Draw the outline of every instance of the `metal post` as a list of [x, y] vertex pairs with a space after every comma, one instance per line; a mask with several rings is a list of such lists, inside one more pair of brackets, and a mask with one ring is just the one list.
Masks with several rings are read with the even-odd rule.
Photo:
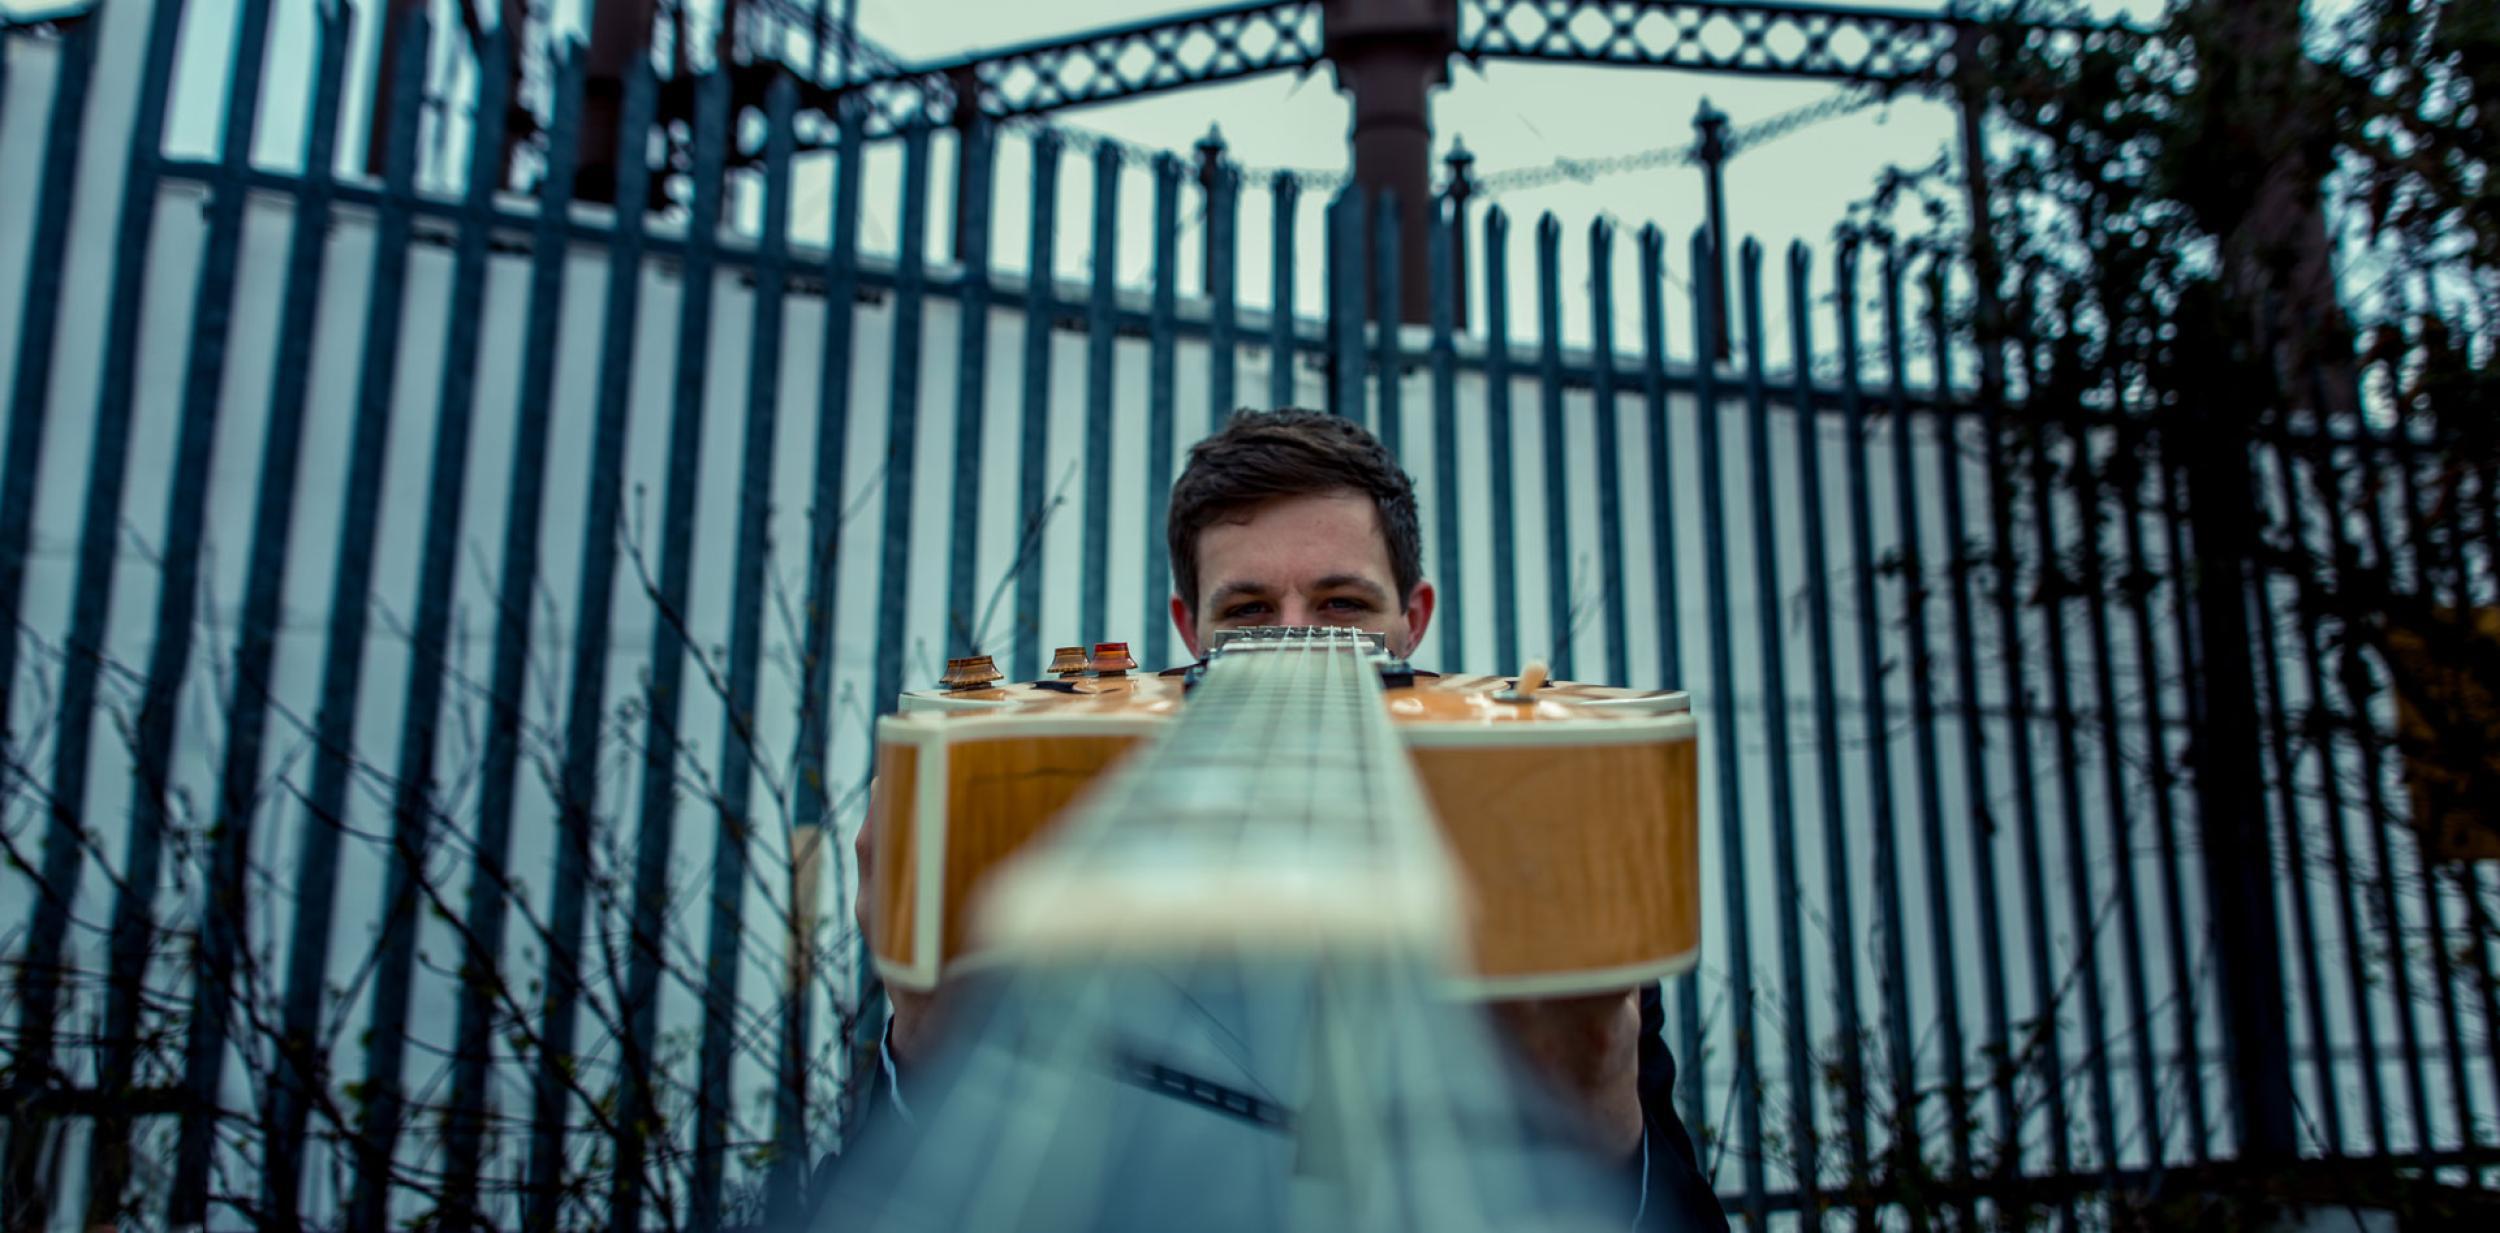
[[595, 7], [585, 58], [586, 79], [581, 132], [581, 164], [577, 173], [575, 195], [578, 200], [600, 203], [615, 202], [618, 167], [616, 153], [620, 149], [622, 107], [629, 70], [637, 57], [646, 55], [655, 0], [603, 0]]
[[[969, 65], [960, 65], [947, 75], [953, 98], [951, 124], [957, 136], [950, 255], [959, 265], [967, 262], [967, 254], [977, 251], [971, 231], [975, 223], [986, 227], [988, 218], [987, 202], [974, 202], [976, 181], [986, 181], [986, 173], [973, 165], [982, 139], [977, 130], [982, 118], [979, 81]], [[986, 245], [980, 245], [978, 251], [986, 253]]]
[[1201, 288], [1211, 294], [1216, 281], [1217, 259], [1217, 240], [1214, 223], [1227, 146], [1218, 126], [1211, 124], [1207, 134], [1193, 147], [1198, 158], [1197, 178], [1206, 212], [1206, 224], [1201, 229]]
[[1463, 332], [1467, 329], [1467, 293], [1468, 283], [1466, 253], [1467, 204], [1477, 189], [1471, 176], [1475, 158], [1455, 136], [1444, 161], [1448, 176], [1444, 192], [1448, 227], [1452, 245], [1450, 275], [1447, 285], [1453, 330]]
[[1407, 323], [1428, 324], [1429, 246], [1423, 243], [1431, 200], [1429, 178], [1430, 150], [1429, 91], [1446, 81], [1446, 61], [1457, 45], [1457, 0], [1325, 0], [1323, 53], [1333, 65], [1340, 89], [1351, 96], [1353, 115], [1349, 136], [1355, 183], [1371, 198], [1390, 193], [1400, 204], [1400, 231], [1410, 239], [1402, 248], [1399, 296]]
[[[364, 162], [366, 176], [380, 179], [385, 173], [400, 57], [397, 53], [407, 12], [427, 10], [430, 6], [427, 0], [387, 0], [387, 7], [381, 16], [380, 47], [370, 99]], [[623, 8], [632, 0], [612, 0], [606, 8]], [[421, 86], [417, 105], [421, 111], [423, 103]]]
[[1696, 277], [1708, 277], [1714, 314], [1712, 321], [1697, 324], [1705, 331], [1713, 358], [1723, 362], [1730, 358], [1732, 350], [1725, 306], [1727, 302], [1725, 205], [1723, 167], [1730, 150], [1726, 136], [1728, 117], [1704, 98], [1693, 120], [1696, 136], [1696, 153], [1704, 168], [1706, 226], [1713, 255], [1709, 271], [1695, 271]]
[[2257, 740], [2248, 580], [2255, 543], [2247, 435], [2212, 413], [2191, 414], [2185, 457], [2204, 461], [2185, 468], [2194, 554], [2201, 673], [2194, 680], [2202, 699], [2195, 786], [2208, 901], [2213, 922], [2236, 1141], [2251, 1162], [2285, 1164], [2296, 1158], [2295, 1121], [2271, 839], [2264, 810], [2265, 787]]

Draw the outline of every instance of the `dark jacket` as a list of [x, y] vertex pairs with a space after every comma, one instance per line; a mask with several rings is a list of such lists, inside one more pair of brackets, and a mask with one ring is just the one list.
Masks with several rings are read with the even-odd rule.
[[1699, 1165], [1694, 1144], [1674, 1105], [1675, 1063], [1664, 1036], [1664, 1011], [1660, 985], [1653, 983], [1640, 989], [1641, 1037], [1637, 1080], [1645, 1125], [1643, 1194], [1645, 1202], [1635, 1229], [1641, 1233], [1728, 1233], [1728, 1221]]
[[[1674, 1106], [1675, 1066], [1663, 1034], [1664, 1012], [1659, 985], [1644, 986], [1639, 997], [1642, 1036], [1639, 1048], [1637, 1081], [1644, 1118], [1644, 1139], [1639, 1153], [1628, 1166], [1638, 1173], [1638, 1214], [1628, 1213], [1626, 1227], [1634, 1233], [1728, 1233], [1728, 1221], [1699, 1166], [1694, 1145]], [[869, 1117], [893, 1116], [897, 1105], [891, 1057], [877, 1059]], [[822, 1208], [839, 1162], [839, 1154], [828, 1154], [818, 1164], [810, 1183], [810, 1211]]]

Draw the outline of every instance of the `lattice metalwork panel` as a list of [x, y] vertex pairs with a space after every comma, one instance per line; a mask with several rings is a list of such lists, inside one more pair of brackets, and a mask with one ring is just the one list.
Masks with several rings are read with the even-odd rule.
[[1320, 0], [1287, 0], [1207, 10], [985, 53], [977, 57], [868, 81], [857, 87], [870, 101], [869, 136], [888, 135], [919, 117], [931, 123], [950, 123], [957, 113], [959, 90], [976, 82], [982, 111], [993, 118], [1030, 115], [1288, 69], [1305, 69], [1321, 62], [1322, 24]]
[[1926, 79], [1945, 67], [1954, 42], [1955, 24], [1937, 15], [1907, 11], [1811, 5], [1767, 5], [1626, 0], [1461, 0], [1459, 53], [1468, 57], [1596, 63], [1887, 82]]

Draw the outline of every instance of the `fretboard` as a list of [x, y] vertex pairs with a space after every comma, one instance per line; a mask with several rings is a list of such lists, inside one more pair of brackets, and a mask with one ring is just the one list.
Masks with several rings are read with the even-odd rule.
[[1074, 810], [1047, 848], [1002, 876], [983, 914], [984, 932], [1026, 949], [1075, 951], [1212, 944], [1444, 947], [1459, 934], [1454, 875], [1412, 769], [1382, 706], [1376, 642], [1351, 629], [1261, 629], [1233, 637], [1214, 655], [1174, 727]]

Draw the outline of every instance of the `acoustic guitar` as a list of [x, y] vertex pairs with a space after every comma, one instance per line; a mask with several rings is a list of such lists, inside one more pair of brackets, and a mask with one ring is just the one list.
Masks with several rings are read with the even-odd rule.
[[[1518, 678], [1434, 675], [1389, 664], [1378, 704], [1455, 862], [1466, 913], [1459, 983], [1481, 997], [1555, 996], [1626, 988], [1686, 971], [1698, 955], [1700, 907], [1694, 724], [1686, 694], [1546, 681], [1535, 664]], [[1004, 686], [986, 657], [951, 661], [944, 689], [909, 693], [877, 729], [878, 780], [868, 810], [879, 844], [871, 895], [875, 961], [888, 984], [923, 991], [978, 954], [968, 908], [992, 874], [1128, 755], [1204, 704], [1191, 675], [1137, 675], [1123, 643], [1059, 650], [1053, 680]], [[1212, 778], [1248, 802], [1272, 791], [1296, 798], [1317, 764], [1244, 763], [1235, 744], [1199, 753]], [[1236, 646], [1294, 646], [1295, 637], [1269, 629], [1217, 633], [1214, 660]], [[1273, 785], [1223, 777], [1281, 775]]]
[[1690, 719], [1679, 696], [1419, 674], [1384, 656], [1378, 636], [1345, 629], [1268, 627], [1227, 634], [1186, 677], [1136, 677], [1121, 647], [1107, 645], [1059, 682], [998, 688], [995, 670], [967, 672], [880, 725], [874, 932], [888, 978], [949, 988], [940, 1038], [840, 1170], [818, 1226], [888, 1230], [1592, 1230], [1625, 1228], [1635, 1207], [1626, 1168], [1590, 1155], [1581, 1125], [1536, 1088], [1453, 981], [1477, 992], [1616, 987], [1690, 965], [1697, 940]]

